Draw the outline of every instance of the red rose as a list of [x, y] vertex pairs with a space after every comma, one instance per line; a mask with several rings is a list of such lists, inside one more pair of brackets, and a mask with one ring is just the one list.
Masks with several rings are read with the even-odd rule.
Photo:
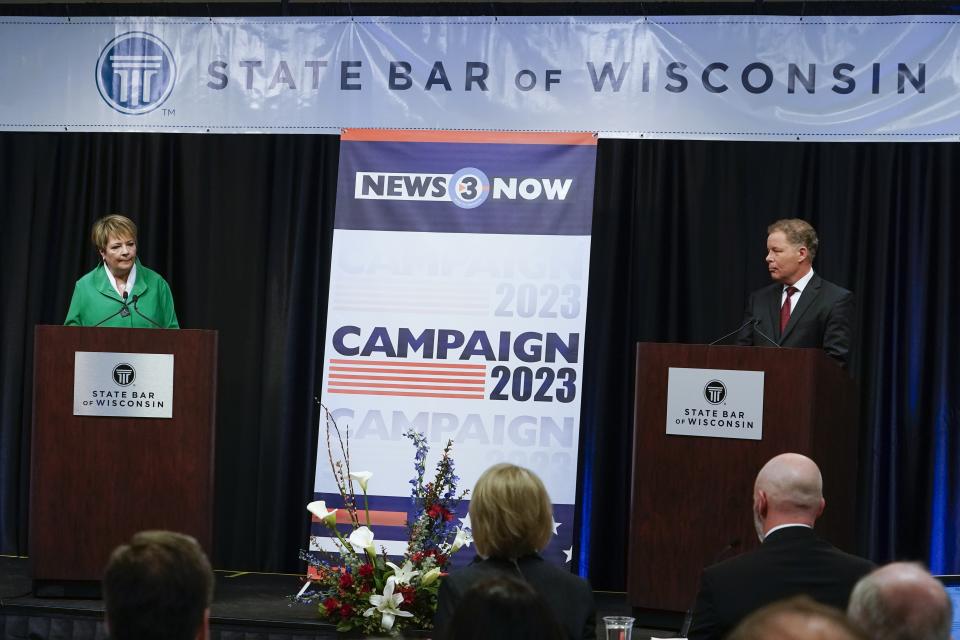
[[418, 564], [422, 561], [424, 557], [424, 553], [422, 552], [417, 552], [413, 554], [412, 553], [411, 560], [413, 563]]
[[361, 584], [360, 591], [363, 595], [364, 594], [371, 592], [372, 588], [370, 584], [366, 583], [362, 585]]
[[453, 513], [436, 502], [435, 504], [431, 505], [427, 511], [428, 516], [433, 519], [441, 519], [445, 521], [449, 521], [453, 519]]
[[343, 573], [340, 578], [339, 583], [341, 589], [348, 589], [353, 586], [353, 579], [352, 575], [348, 573]]
[[374, 570], [371, 564], [367, 563], [359, 567], [359, 573], [360, 576], [365, 578], [369, 577], [373, 574]]
[[340, 608], [340, 614], [341, 618], [345, 619], [350, 617], [353, 613], [353, 607], [348, 604], [343, 604]]
[[399, 592], [403, 595], [403, 603], [409, 604], [414, 602], [415, 596], [415, 588], [409, 585], [406, 585], [399, 588]]
[[328, 615], [332, 615], [336, 610], [340, 608], [341, 604], [337, 599], [332, 597], [329, 597], [323, 601], [323, 606], [326, 611]]

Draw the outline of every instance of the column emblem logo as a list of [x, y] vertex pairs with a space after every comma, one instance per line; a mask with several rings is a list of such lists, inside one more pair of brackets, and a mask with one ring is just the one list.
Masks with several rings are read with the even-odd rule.
[[145, 114], [157, 108], [168, 98], [174, 87], [177, 71], [173, 55], [165, 43], [155, 36], [145, 32], [129, 32], [115, 38], [108, 43], [99, 56], [96, 69], [97, 85], [101, 96], [107, 104], [117, 111], [130, 115]]

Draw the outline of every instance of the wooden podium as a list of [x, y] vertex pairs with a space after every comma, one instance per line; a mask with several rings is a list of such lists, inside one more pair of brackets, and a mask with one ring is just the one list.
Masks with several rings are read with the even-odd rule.
[[[769, 459], [783, 452], [803, 453], [816, 461], [823, 475], [826, 508], [815, 529], [839, 548], [853, 552], [858, 438], [858, 395], [856, 385], [846, 372], [819, 349], [802, 349], [641, 343], [637, 345], [632, 490], [628, 568], [628, 600], [635, 608], [680, 612], [692, 607], [703, 567], [759, 545], [752, 520], [752, 491], [756, 474]], [[672, 368], [763, 371], [764, 375], [762, 440], [666, 435], [668, 370]]]
[[[209, 554], [212, 540], [217, 334], [213, 331], [37, 326], [35, 330], [34, 385], [29, 547], [35, 594], [53, 596], [86, 595], [97, 585], [111, 550], [142, 529], [170, 529], [194, 536]], [[74, 415], [75, 352], [173, 354], [173, 418], [102, 417]]]

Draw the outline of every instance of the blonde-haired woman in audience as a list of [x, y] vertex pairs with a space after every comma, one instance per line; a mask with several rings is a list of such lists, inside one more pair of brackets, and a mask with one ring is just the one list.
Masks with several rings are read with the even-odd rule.
[[482, 474], [472, 492], [469, 510], [473, 537], [478, 555], [469, 566], [452, 572], [441, 583], [437, 613], [435, 619], [436, 637], [442, 639], [456, 633], [450, 626], [457, 607], [470, 587], [483, 580], [500, 575], [507, 575], [523, 580], [543, 599], [563, 628], [565, 637], [571, 640], [588, 640], [596, 637], [595, 607], [592, 590], [588, 582], [560, 567], [544, 560], [538, 553], [548, 545], [552, 535], [552, 507], [550, 498], [541, 480], [530, 470], [511, 464], [502, 463], [489, 468]]

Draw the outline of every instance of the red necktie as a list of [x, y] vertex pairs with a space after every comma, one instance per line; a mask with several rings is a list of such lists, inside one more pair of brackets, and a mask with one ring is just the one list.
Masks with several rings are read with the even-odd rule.
[[786, 290], [786, 296], [780, 312], [780, 334], [783, 334], [788, 323], [791, 313], [791, 296], [799, 290], [792, 286], [788, 286]]

